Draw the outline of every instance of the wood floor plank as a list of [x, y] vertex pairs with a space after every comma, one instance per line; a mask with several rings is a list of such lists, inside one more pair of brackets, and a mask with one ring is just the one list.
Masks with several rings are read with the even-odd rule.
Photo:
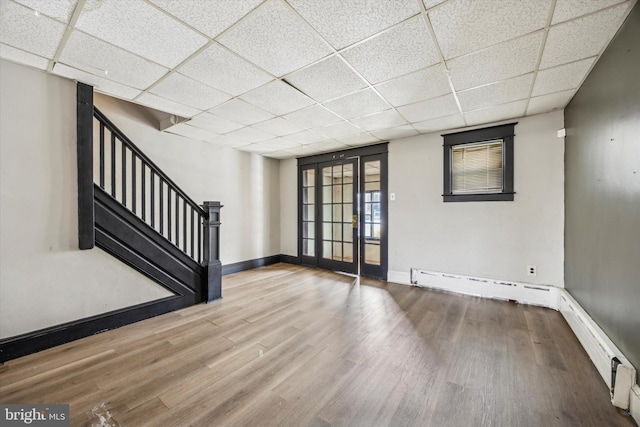
[[634, 422], [610, 405], [607, 387], [561, 315], [553, 310], [446, 293], [345, 275], [283, 263], [223, 277], [223, 299], [210, 304], [202, 304], [93, 336], [5, 363], [0, 372], [0, 403], [69, 403], [72, 426], [88, 425], [93, 408], [106, 405], [114, 419], [126, 426], [435, 426], [632, 426]]

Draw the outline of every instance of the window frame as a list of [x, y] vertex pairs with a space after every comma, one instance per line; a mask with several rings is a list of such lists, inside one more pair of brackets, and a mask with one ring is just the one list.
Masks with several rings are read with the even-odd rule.
[[[443, 182], [444, 186], [443, 195], [443, 202], [495, 201], [514, 201], [514, 189], [514, 128], [517, 122], [507, 124], [472, 130], [441, 135], [444, 139], [443, 148], [444, 152], [443, 159]], [[453, 147], [474, 143], [492, 142], [499, 139], [503, 141], [503, 183], [501, 192], [479, 193], [454, 194], [452, 190], [453, 156]]]

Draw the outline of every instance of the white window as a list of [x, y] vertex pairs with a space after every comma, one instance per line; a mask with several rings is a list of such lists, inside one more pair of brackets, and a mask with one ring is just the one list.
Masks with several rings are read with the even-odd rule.
[[480, 143], [459, 145], [452, 147], [452, 194], [487, 193], [501, 193], [503, 190], [503, 140], [497, 140]]

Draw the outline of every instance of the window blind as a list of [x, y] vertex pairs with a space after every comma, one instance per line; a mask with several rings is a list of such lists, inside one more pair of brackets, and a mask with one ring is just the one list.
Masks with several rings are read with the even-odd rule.
[[476, 144], [457, 145], [452, 147], [452, 194], [503, 192], [503, 140], [495, 140]]

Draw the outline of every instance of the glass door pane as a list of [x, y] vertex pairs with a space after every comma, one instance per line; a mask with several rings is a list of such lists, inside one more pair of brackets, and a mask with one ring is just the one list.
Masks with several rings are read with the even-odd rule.
[[354, 223], [354, 214], [358, 211], [354, 208], [357, 194], [354, 190], [354, 183], [357, 183], [357, 159], [321, 164], [319, 169], [322, 184], [321, 197], [321, 222], [322, 256], [319, 261], [319, 265], [326, 268], [353, 273], [358, 273], [357, 245], [352, 244], [357, 233], [357, 219]]
[[302, 199], [302, 256], [314, 257], [316, 244], [315, 237], [316, 222], [315, 221], [316, 197], [316, 189], [315, 168], [303, 170], [301, 183]]

